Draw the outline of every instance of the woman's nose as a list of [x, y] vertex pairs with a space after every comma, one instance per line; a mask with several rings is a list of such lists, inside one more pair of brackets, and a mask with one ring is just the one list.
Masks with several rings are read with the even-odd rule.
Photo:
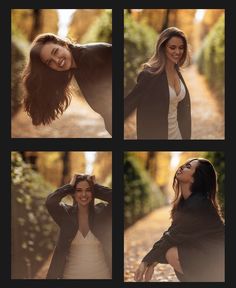
[[58, 57], [54, 55], [51, 56], [53, 61], [54, 61], [54, 63], [58, 65], [59, 63], [59, 57]]

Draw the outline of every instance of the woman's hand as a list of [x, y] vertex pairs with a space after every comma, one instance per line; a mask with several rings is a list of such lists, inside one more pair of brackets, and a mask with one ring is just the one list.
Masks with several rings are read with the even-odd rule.
[[143, 281], [143, 275], [144, 277], [146, 282], [150, 281], [152, 277], [154, 270], [154, 268], [157, 264], [157, 262], [152, 263], [151, 265], [147, 265], [147, 263], [143, 262], [142, 261], [135, 273], [134, 280], [137, 282]]
[[92, 184], [96, 184], [96, 182], [95, 175], [88, 175], [87, 179], [91, 181], [92, 182], [94, 183]]
[[73, 187], [74, 187], [76, 180], [78, 176], [80, 176], [82, 175], [77, 173], [75, 174], [74, 174], [69, 184]]
[[72, 178], [69, 184], [74, 187], [75, 183], [76, 183], [76, 179], [81, 176], [85, 176], [87, 180], [93, 182], [93, 184], [96, 184], [95, 176], [93, 175], [85, 175], [77, 173], [75, 173]]

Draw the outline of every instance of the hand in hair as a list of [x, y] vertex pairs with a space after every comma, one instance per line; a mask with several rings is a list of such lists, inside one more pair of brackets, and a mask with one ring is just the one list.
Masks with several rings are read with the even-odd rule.
[[76, 173], [75, 173], [72, 178], [69, 184], [74, 187], [76, 180], [78, 176], [82, 176], [82, 174]]
[[76, 173], [75, 173], [72, 178], [69, 184], [74, 187], [75, 183], [76, 183], [76, 179], [81, 178], [79, 177], [84, 178], [89, 181], [93, 182], [94, 185], [96, 183], [95, 176], [96, 175], [87, 175]]

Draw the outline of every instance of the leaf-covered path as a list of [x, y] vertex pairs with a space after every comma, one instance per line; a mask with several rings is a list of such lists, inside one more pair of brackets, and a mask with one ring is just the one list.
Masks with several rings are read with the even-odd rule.
[[104, 126], [104, 122], [101, 116], [92, 110], [83, 98], [75, 96], [73, 96], [70, 105], [60, 118], [54, 121], [50, 125], [44, 126], [43, 125], [36, 127], [32, 125], [30, 117], [23, 111], [23, 108], [13, 117], [12, 122], [12, 130], [11, 130], [13, 138], [111, 138], [110, 134], [106, 131]]
[[[155, 210], [151, 213], [145, 217], [138, 221], [132, 226], [125, 230], [124, 239], [124, 278], [125, 282], [133, 282], [134, 273], [142, 259], [151, 248], [156, 241], [159, 240], [165, 230], [167, 230], [170, 224], [170, 220], [169, 216], [170, 210], [170, 206], [166, 206]], [[170, 265], [164, 264], [158, 264], [155, 269], [153, 277], [151, 282], [179, 282], [175, 275], [174, 271]]]

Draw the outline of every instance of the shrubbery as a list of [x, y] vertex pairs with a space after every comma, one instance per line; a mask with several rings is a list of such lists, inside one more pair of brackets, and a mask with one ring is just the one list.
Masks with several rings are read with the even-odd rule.
[[205, 38], [201, 49], [197, 57], [197, 63], [199, 72], [205, 75], [210, 85], [221, 99], [224, 98], [225, 84], [225, 72], [224, 68], [225, 64], [225, 27], [224, 23], [225, 19], [223, 14], [214, 26], [209, 34]]
[[131, 225], [140, 218], [152, 211], [152, 210], [165, 204], [165, 198], [163, 194], [159, 188], [154, 182], [148, 174], [141, 162], [129, 153], [125, 153], [124, 160], [124, 217], [125, 219], [124, 223], [126, 228]]
[[154, 52], [157, 35], [156, 31], [152, 28], [145, 24], [136, 22], [127, 12], [124, 16], [125, 17], [124, 26], [124, 90], [125, 96], [132, 88], [136, 82], [138, 70], [140, 69], [140, 65], [145, 62], [151, 57]]
[[217, 173], [218, 179], [218, 195], [217, 193], [219, 203], [221, 208], [222, 214], [225, 215], [225, 157], [223, 152], [208, 152], [203, 156], [207, 159], [210, 160], [213, 165], [214, 166]]
[[22, 50], [18, 44], [17, 44], [16, 40], [12, 39], [11, 48], [11, 55], [12, 59], [11, 60], [12, 64], [11, 69], [11, 115], [14, 116], [20, 107], [22, 102], [23, 96], [21, 73], [22, 72], [25, 59], [25, 56]]
[[82, 38], [80, 43], [99, 42], [103, 42], [112, 43], [112, 12], [109, 8], [103, 12], [103, 13], [91, 26]]
[[43, 178], [27, 164], [23, 162], [21, 155], [16, 152], [12, 152], [12, 157], [11, 161], [12, 165], [11, 170], [11, 174], [12, 182], [11, 190], [12, 227], [12, 278], [32, 278], [39, 267], [52, 250], [54, 247], [57, 228], [50, 218], [45, 206], [45, 200], [48, 194], [54, 190], [52, 186], [45, 182]]

